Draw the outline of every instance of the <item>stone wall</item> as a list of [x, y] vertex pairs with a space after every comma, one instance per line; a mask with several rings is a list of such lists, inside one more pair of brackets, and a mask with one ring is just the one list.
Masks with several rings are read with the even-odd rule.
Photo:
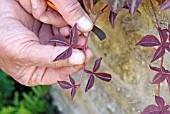
[[[151, 33], [157, 35], [157, 32], [155, 28], [155, 23], [151, 9], [147, 0], [145, 0], [141, 8], [140, 9], [141, 13], [136, 12], [134, 15], [130, 15], [127, 10], [121, 10], [116, 19], [115, 26], [113, 30], [108, 22], [108, 14], [102, 15], [96, 24], [107, 34], [107, 38], [104, 42], [99, 41], [92, 33], [89, 43], [89, 47], [93, 49], [95, 54], [95, 58], [102, 56], [103, 58], [103, 62], [102, 71], [111, 73], [113, 77], [111, 83], [103, 83], [102, 81], [98, 80], [95, 81], [95, 86], [88, 93], [84, 93], [84, 89], [88, 78], [88, 76], [84, 76], [84, 84], [78, 92], [76, 96], [73, 101], [70, 100], [69, 91], [65, 91], [60, 89], [57, 85], [52, 86], [51, 93], [54, 99], [54, 103], [59, 109], [63, 114], [138, 114], [148, 105], [154, 103], [154, 95], [158, 93], [155, 85], [150, 85], [149, 82], [153, 77], [155, 73], [151, 71], [148, 67], [149, 63], [153, 56], [155, 49], [143, 48], [135, 45], [145, 34]], [[170, 24], [170, 15], [169, 11], [164, 11], [164, 13], [159, 14], [159, 18], [161, 22], [161, 26], [166, 26], [169, 21]], [[166, 100], [170, 105], [170, 95], [168, 92], [167, 83], [161, 84], [161, 94]], [[170, 65], [168, 57], [170, 55], [166, 54], [166, 60]], [[97, 10], [102, 3], [95, 7]], [[92, 68], [92, 65], [88, 65], [88, 67]], [[159, 63], [154, 63], [154, 65], [158, 65]], [[153, 3], [157, 6], [156, 2]], [[95, 61], [93, 59], [92, 63]], [[76, 76], [77, 78], [79, 74]]]

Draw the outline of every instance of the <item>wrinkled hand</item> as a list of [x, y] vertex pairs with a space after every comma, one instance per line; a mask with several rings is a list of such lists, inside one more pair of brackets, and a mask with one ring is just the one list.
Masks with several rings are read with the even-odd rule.
[[[16, 80], [22, 84], [29, 86], [42, 85], [47, 85], [57, 83], [57, 81], [62, 81], [68, 78], [69, 74], [73, 75], [80, 70], [82, 66], [81, 64], [85, 62], [85, 63], [89, 62], [89, 61], [92, 56], [92, 52], [88, 49], [86, 53], [86, 58], [82, 51], [78, 50], [73, 50], [73, 54], [69, 59], [62, 61], [53, 62], [56, 56], [63, 52], [67, 47], [48, 45], [48, 41], [54, 33], [54, 35], [58, 31], [67, 37], [69, 29], [68, 27], [62, 28], [57, 30], [54, 26], [52, 30], [49, 25], [42, 25], [23, 9], [19, 4], [19, 3], [13, 0], [1, 0], [0, 9], [0, 64], [0, 68], [4, 71], [10, 75]], [[79, 45], [83, 45], [82, 44], [84, 37], [80, 37]]]
[[51, 10], [47, 10], [47, 7], [46, 0], [18, 0], [23, 7], [37, 19], [45, 23], [51, 24], [57, 26], [57, 27], [61, 27], [67, 24], [67, 23], [72, 26], [76, 23], [78, 24], [78, 27], [80, 31], [85, 32], [89, 31], [93, 28], [93, 24], [91, 20], [83, 9], [80, 4], [77, 0], [50, 0], [57, 8], [59, 12], [59, 13], [55, 11]]

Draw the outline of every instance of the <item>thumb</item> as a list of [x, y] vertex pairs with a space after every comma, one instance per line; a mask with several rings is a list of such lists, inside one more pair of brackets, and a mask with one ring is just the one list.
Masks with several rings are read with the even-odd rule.
[[60, 13], [67, 22], [68, 24], [72, 26], [73, 26], [76, 22], [80, 31], [85, 32], [90, 31], [93, 27], [93, 23], [89, 17], [83, 9], [80, 4], [77, 0], [50, 0], [57, 8]]

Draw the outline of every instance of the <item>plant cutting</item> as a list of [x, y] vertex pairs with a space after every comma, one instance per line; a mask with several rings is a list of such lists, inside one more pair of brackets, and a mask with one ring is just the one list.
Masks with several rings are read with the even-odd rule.
[[[158, 85], [158, 95], [156, 95], [155, 100], [158, 106], [154, 105], [151, 105], [147, 106], [141, 114], [170, 114], [169, 110], [168, 112], [169, 105], [165, 105], [165, 102], [160, 93], [160, 84], [164, 81], [166, 80], [170, 89], [170, 72], [169, 70], [164, 68], [163, 63], [164, 65], [164, 55], [168, 52], [170, 52], [170, 23], [166, 28], [162, 28], [159, 23], [159, 20], [156, 14], [154, 6], [152, 2], [152, 0], [150, 0], [150, 4], [152, 8], [156, 22], [156, 27], [159, 34], [159, 38], [151, 34], [149, 34], [143, 37], [142, 40], [136, 44], [145, 47], [156, 47], [156, 50], [152, 60], [151, 61], [149, 65], [151, 70], [157, 72], [150, 84], [154, 84]], [[92, 14], [96, 16], [93, 22], [94, 26], [93, 30], [87, 33], [86, 38], [86, 40], [83, 46], [78, 46], [77, 44], [78, 38], [77, 25], [75, 24], [70, 33], [70, 39], [69, 43], [64, 37], [59, 35], [54, 37], [51, 41], [56, 43], [60, 45], [68, 46], [68, 49], [63, 52], [59, 55], [58, 55], [54, 61], [59, 60], [63, 60], [70, 57], [72, 53], [72, 49], [79, 49], [83, 51], [85, 53], [87, 48], [88, 42], [91, 32], [94, 32], [101, 40], [105, 39], [105, 35], [103, 31], [98, 27], [95, 25], [97, 21], [100, 16], [105, 13], [109, 13], [108, 19], [109, 19], [110, 24], [114, 29], [114, 22], [118, 14], [121, 9], [128, 9], [130, 14], [134, 14], [136, 12], [140, 12], [138, 9], [144, 0], [107, 0], [105, 1], [106, 5], [103, 7], [101, 9], [97, 14], [94, 13], [93, 8], [100, 0], [79, 0], [82, 5], [86, 6], [87, 10]], [[76, 89], [78, 89], [82, 84], [83, 77], [84, 73], [90, 74], [89, 75], [89, 79], [86, 86], [85, 91], [86, 92], [90, 90], [93, 86], [94, 84], [94, 80], [97, 78], [102, 80], [108, 83], [111, 79], [111, 75], [107, 73], [98, 73], [97, 71], [99, 68], [101, 64], [102, 59], [100, 56], [100, 58], [96, 60], [94, 66], [92, 70], [87, 70], [85, 64], [83, 64], [82, 72], [80, 76], [80, 82], [76, 84], [75, 80], [74, 79], [70, 77], [70, 81], [71, 83], [65, 81], [59, 82], [59, 85], [64, 89], [72, 89], [71, 96], [74, 97], [76, 93]], [[158, 2], [160, 5], [160, 11], [170, 9], [170, 0], [166, 0], [162, 1], [158, 0]], [[152, 63], [159, 60], [161, 59], [161, 63], [159, 67], [154, 67], [150, 64]]]

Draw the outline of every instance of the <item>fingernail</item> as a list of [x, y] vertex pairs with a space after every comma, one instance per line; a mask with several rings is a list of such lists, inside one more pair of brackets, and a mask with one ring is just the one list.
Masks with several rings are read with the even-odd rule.
[[83, 64], [85, 60], [85, 56], [83, 52], [79, 50], [73, 50], [73, 52], [70, 58], [69, 59], [69, 63], [74, 65], [78, 65]]
[[90, 31], [93, 27], [93, 23], [88, 17], [84, 16], [82, 17], [77, 21], [78, 27], [79, 27], [81, 31], [85, 32]]
[[35, 9], [37, 8], [38, 1], [36, 0], [31, 0], [32, 7]]

